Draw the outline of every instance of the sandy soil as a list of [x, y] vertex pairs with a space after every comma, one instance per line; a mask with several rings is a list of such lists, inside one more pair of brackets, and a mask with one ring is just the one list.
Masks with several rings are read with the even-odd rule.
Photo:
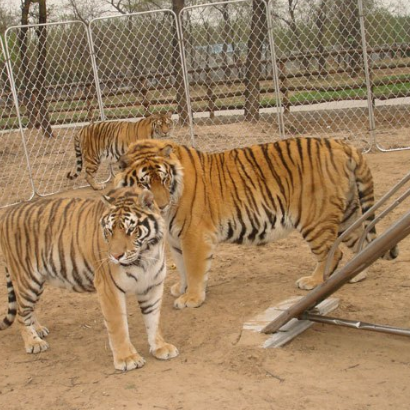
[[[221, 245], [212, 266], [206, 303], [199, 309], [174, 310], [169, 288], [178, 275], [171, 269], [172, 259], [168, 259], [169, 270], [162, 312], [162, 329], [167, 339], [179, 348], [180, 356], [165, 363], [150, 356], [141, 314], [134, 299], [129, 300], [129, 322], [132, 339], [139, 352], [148, 360], [144, 368], [127, 373], [115, 372], [96, 294], [76, 294], [52, 288], [47, 288], [38, 307], [39, 318], [52, 331], [48, 337], [51, 349], [39, 355], [26, 355], [17, 325], [0, 333], [0, 410], [50, 409], [55, 410], [166, 409], [170, 410], [233, 409], [237, 410], [270, 409], [409, 409], [410, 340], [405, 337], [316, 324], [284, 347], [277, 349], [260, 348], [260, 338], [247, 336], [241, 327], [247, 319], [292, 296], [307, 294], [294, 286], [295, 280], [313, 270], [314, 262], [307, 247], [297, 234], [265, 247], [242, 247], [231, 245]], [[369, 278], [360, 283], [345, 286], [334, 295], [340, 299], [340, 307], [331, 315], [341, 317], [410, 328], [409, 298], [410, 294], [410, 237], [400, 244], [400, 257], [394, 261], [378, 261], [369, 269]], [[387, 153], [371, 153], [367, 155], [374, 177], [378, 197], [409, 171], [410, 151]], [[404, 206], [380, 224], [380, 232], [406, 210]], [[6, 295], [4, 274], [0, 278], [0, 301], [6, 313]], [[63, 195], [97, 195], [87, 188]]]

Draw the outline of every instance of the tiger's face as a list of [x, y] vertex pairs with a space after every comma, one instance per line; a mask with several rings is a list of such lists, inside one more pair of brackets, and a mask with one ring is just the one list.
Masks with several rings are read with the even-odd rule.
[[135, 265], [139, 265], [142, 256], [164, 238], [164, 223], [157, 206], [154, 201], [154, 196], [149, 190], [133, 189], [121, 189], [113, 191], [115, 196], [111, 196], [111, 192], [103, 198], [108, 203], [109, 207], [106, 214], [102, 217], [101, 221], [102, 233], [108, 245], [110, 261], [114, 264], [119, 264], [123, 266]]
[[183, 185], [183, 172], [179, 161], [174, 158], [170, 155], [170, 151], [160, 151], [153, 155], [142, 155], [131, 163], [125, 162], [121, 163], [125, 168], [124, 172], [117, 175], [114, 181], [114, 186], [118, 187], [133, 186], [135, 185], [144, 188], [149, 189], [154, 195], [155, 200], [162, 214], [166, 214], [172, 205], [176, 204], [182, 193]]
[[172, 132], [174, 124], [171, 118], [171, 113], [166, 113], [168, 114], [162, 114], [154, 115], [154, 120], [152, 125], [153, 127], [153, 138], [165, 138], [169, 137]]

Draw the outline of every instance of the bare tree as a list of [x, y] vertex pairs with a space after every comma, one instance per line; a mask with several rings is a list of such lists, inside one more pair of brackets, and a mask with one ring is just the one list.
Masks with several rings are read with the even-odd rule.
[[[23, 70], [23, 81], [25, 85], [25, 90], [23, 102], [27, 109], [28, 117], [28, 128], [41, 128], [45, 137], [53, 137], [53, 134], [50, 121], [47, 104], [46, 78], [47, 72], [47, 27], [44, 25], [47, 21], [46, 0], [22, 0], [22, 15], [21, 22], [23, 26], [20, 30], [19, 36], [21, 65]], [[30, 64], [28, 53], [28, 25], [30, 7], [32, 3], [39, 3], [39, 24], [35, 31], [38, 38], [38, 45], [37, 49], [36, 62], [34, 66]]]
[[323, 54], [324, 52], [325, 29], [327, 20], [327, 12], [328, 8], [327, 6], [328, 0], [321, 0], [315, 10], [316, 14], [315, 23], [318, 30], [317, 37], [317, 50], [319, 53], [318, 61], [318, 65], [319, 71], [322, 76], [326, 76], [326, 60]]
[[360, 54], [358, 50], [361, 39], [359, 13], [356, 0], [347, 0], [340, 2], [339, 9], [339, 32], [343, 48], [349, 51], [347, 62], [348, 66], [352, 71], [352, 76], [355, 76], [360, 68]]
[[[289, 16], [288, 18], [274, 12], [273, 15], [281, 20], [287, 24], [290, 30], [293, 35], [293, 40], [296, 47], [299, 52], [303, 52], [304, 47], [303, 46], [301, 39], [300, 31], [297, 24], [296, 15], [296, 11], [299, 6], [299, 0], [287, 0], [287, 12]], [[302, 57], [302, 66], [306, 71], [309, 67], [309, 62], [306, 57]]]
[[248, 42], [248, 51], [246, 63], [246, 70], [244, 82], [245, 84], [245, 110], [244, 115], [246, 121], [255, 121], [259, 120], [259, 108], [260, 86], [259, 80], [261, 73], [262, 48], [267, 30], [266, 17], [266, 7], [263, 0], [253, 0], [252, 7], [252, 14], [250, 36]]

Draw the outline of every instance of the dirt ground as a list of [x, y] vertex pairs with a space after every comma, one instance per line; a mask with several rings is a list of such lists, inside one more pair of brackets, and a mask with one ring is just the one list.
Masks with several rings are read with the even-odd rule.
[[[247, 336], [242, 328], [245, 321], [269, 307], [293, 296], [307, 294], [295, 287], [295, 280], [313, 270], [314, 262], [306, 245], [296, 233], [288, 238], [264, 247], [242, 247], [234, 245], [221, 245], [214, 260], [205, 304], [197, 309], [174, 310], [169, 288], [177, 278], [177, 272], [171, 269], [172, 259], [168, 258], [168, 273], [162, 311], [162, 329], [167, 339], [179, 348], [180, 356], [170, 361], [160, 361], [149, 355], [144, 326], [136, 301], [132, 298], [128, 301], [130, 330], [133, 343], [147, 360], [144, 368], [126, 373], [115, 372], [106, 332], [95, 294], [76, 294], [53, 288], [47, 288], [38, 306], [40, 320], [51, 330], [48, 339], [50, 350], [38, 355], [26, 355], [17, 325], [0, 333], [0, 410], [41, 409], [64, 410], [159, 409], [170, 410], [233, 409], [237, 410], [270, 409], [350, 409], [409, 409], [410, 384], [410, 338], [317, 324], [280, 349], [264, 349], [260, 347], [260, 338]], [[331, 315], [346, 318], [410, 328], [410, 237], [400, 243], [400, 255], [395, 261], [377, 261], [369, 270], [369, 277], [361, 283], [346, 285], [334, 295], [340, 299], [340, 307]], [[409, 171], [410, 151], [386, 153], [368, 153], [367, 157], [374, 175], [377, 198]], [[408, 209], [407, 203], [379, 224], [380, 233]], [[6, 289], [4, 275], [1, 267], [0, 290], [1, 311], [6, 313]], [[63, 195], [97, 195], [88, 188]]]

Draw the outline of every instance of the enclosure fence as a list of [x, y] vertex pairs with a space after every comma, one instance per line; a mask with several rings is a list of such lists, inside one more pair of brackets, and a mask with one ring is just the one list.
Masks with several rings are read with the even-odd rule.
[[[344, 139], [366, 150], [375, 149], [386, 151], [410, 148], [410, 7], [392, 11], [361, 0], [311, 3], [311, 7], [290, 10], [286, 0], [238, 0], [185, 7], [177, 13], [169, 9], [94, 19], [88, 24], [78, 21], [10, 27], [6, 31], [1, 45], [0, 206], [5, 206], [40, 195], [46, 195], [87, 185], [83, 176], [73, 181], [65, 177], [75, 164], [73, 138], [82, 127], [97, 121], [135, 121], [152, 113], [172, 112], [175, 125], [172, 137], [175, 141], [208, 151], [232, 148], [295, 136], [331, 137]], [[98, 171], [99, 180], [109, 180], [110, 171], [107, 165]]]

